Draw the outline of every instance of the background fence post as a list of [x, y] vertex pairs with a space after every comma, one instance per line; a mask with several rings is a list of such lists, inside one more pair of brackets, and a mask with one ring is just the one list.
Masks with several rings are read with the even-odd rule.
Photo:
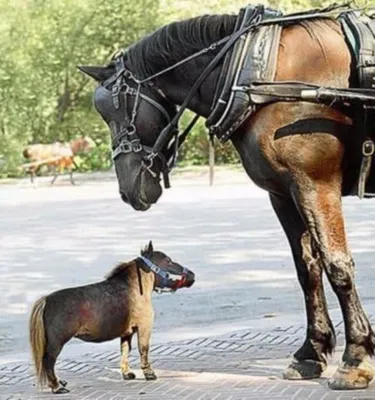
[[214, 177], [215, 156], [215, 151], [214, 146], [213, 139], [209, 138], [209, 185], [211, 186], [213, 185]]

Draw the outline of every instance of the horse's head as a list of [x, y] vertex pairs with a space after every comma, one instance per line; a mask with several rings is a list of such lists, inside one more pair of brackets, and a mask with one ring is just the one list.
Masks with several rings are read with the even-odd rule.
[[[119, 78], [114, 62], [105, 67], [78, 67], [101, 84], [95, 90], [93, 101], [96, 109], [111, 130], [112, 140], [113, 158], [121, 197], [125, 203], [129, 204], [136, 210], [146, 211], [152, 204], [157, 202], [162, 193], [161, 182], [161, 173], [166, 164], [159, 159], [154, 159], [152, 166], [145, 164], [146, 157], [150, 152], [158, 136], [163, 129], [176, 114], [176, 108], [170, 101], [166, 99], [162, 92], [151, 84], [138, 84], [128, 69]], [[168, 154], [164, 154], [165, 159], [169, 158]]]
[[191, 287], [195, 281], [195, 274], [190, 270], [177, 263], [164, 253], [159, 251], [154, 251], [151, 240], [149, 244], [143, 251], [142, 250], [140, 260], [144, 263], [146, 268], [149, 268], [155, 275], [155, 289], [163, 291], [175, 291], [178, 289], [185, 287]]
[[92, 151], [96, 146], [96, 144], [94, 140], [87, 136], [76, 138], [69, 142], [71, 148], [74, 154], [83, 153], [88, 153]]

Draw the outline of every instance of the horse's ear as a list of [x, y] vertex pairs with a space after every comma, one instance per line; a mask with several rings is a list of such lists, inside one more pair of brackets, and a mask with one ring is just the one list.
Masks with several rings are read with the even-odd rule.
[[82, 72], [88, 75], [97, 81], [101, 82], [106, 80], [112, 76], [114, 72], [114, 68], [112, 68], [107, 66], [101, 67], [103, 66], [77, 66], [78, 69]]
[[148, 245], [147, 253], [151, 255], [152, 253], [153, 255], [153, 245], [151, 239]]

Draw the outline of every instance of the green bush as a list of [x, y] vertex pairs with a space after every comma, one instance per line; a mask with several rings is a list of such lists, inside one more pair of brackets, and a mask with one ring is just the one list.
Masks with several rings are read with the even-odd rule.
[[[2, 60], [0, 64], [0, 177], [13, 177], [22, 175], [23, 171], [19, 167], [24, 162], [22, 152], [27, 143], [52, 143], [56, 141], [68, 141], [74, 137], [88, 135], [94, 139], [98, 146], [90, 154], [77, 156], [76, 162], [80, 171], [103, 170], [111, 167], [112, 163], [109, 142], [109, 132], [92, 105], [92, 93], [96, 83], [77, 70], [76, 65], [105, 64], [116, 50], [126, 47], [163, 24], [206, 13], [217, 13], [236, 12], [247, 3], [239, 0], [208, 0], [204, 2], [168, 0], [79, 0], [51, 0], [47, 1], [35, 0], [0, 0], [0, 47], [2, 51]], [[193, 130], [181, 149], [178, 160], [180, 165], [198, 165], [208, 163], [208, 134], [202, 118]], [[269, 0], [264, 3], [288, 12], [329, 4], [328, 0]], [[221, 144], [215, 140], [215, 158], [217, 164], [239, 162], [238, 157], [231, 143]], [[181, 128], [186, 125], [190, 112], [182, 121]]]
[[[208, 129], [205, 127], [203, 118], [201, 118], [187, 138], [185, 142], [180, 149], [178, 161], [180, 166], [189, 165], [203, 165], [208, 163], [209, 151], [209, 138]], [[238, 156], [230, 141], [223, 145], [218, 142], [218, 140], [214, 140], [215, 156], [215, 164], [236, 163], [240, 162]], [[192, 118], [193, 114], [188, 111], [183, 117], [180, 129], [184, 129]]]

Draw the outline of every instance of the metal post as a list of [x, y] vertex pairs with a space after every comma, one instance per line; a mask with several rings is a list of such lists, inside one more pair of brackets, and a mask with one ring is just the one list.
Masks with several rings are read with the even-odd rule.
[[213, 185], [214, 175], [215, 156], [215, 151], [214, 147], [213, 138], [210, 138], [209, 141], [209, 185], [211, 186]]

